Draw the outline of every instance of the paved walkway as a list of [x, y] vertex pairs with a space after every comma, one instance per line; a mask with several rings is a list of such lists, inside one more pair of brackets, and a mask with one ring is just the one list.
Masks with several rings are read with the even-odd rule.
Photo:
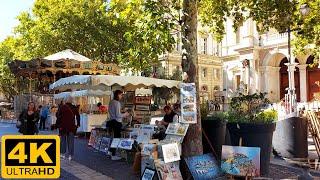
[[[67, 178], [88, 180], [88, 179], [93, 180], [109, 180], [114, 179], [101, 173], [89, 168], [88, 167], [74, 161], [62, 160], [61, 161], [61, 169], [72, 175], [72, 177], [65, 177]], [[65, 174], [66, 173], [62, 172], [62, 179], [64, 178]]]
[[[58, 179], [67, 180], [76, 180], [80, 179], [87, 180], [98, 180], [102, 179], [107, 180], [111, 179], [120, 180], [137, 180], [141, 178], [133, 173], [132, 166], [128, 164], [124, 161], [111, 161], [104, 153], [98, 152], [87, 146], [87, 139], [83, 138], [75, 138], [75, 155], [72, 161], [65, 160], [61, 160], [61, 177]], [[282, 160], [276, 159], [272, 159], [272, 163], [270, 166], [270, 173], [268, 177], [274, 179], [296, 178], [297, 176], [302, 174], [302, 168], [296, 168]], [[17, 134], [17, 129], [15, 128], [15, 124], [5, 123], [0, 123], [0, 136], [7, 134]], [[41, 131], [41, 134], [54, 134], [57, 132], [47, 131]], [[313, 175], [317, 177], [314, 179], [320, 179], [320, 173], [315, 171]]]

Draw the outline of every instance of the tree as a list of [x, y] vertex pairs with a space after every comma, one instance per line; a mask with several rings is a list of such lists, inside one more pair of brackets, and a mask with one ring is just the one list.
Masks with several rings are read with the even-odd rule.
[[174, 39], [169, 35], [170, 31], [169, 24], [162, 24], [159, 17], [144, 13], [144, 7], [150, 5], [141, 0], [124, 1], [120, 0], [107, 1], [103, 0], [94, 0], [90, 1], [84, 0], [36, 0], [32, 9], [32, 13], [24, 12], [18, 16], [19, 23], [15, 30], [15, 36], [19, 45], [14, 54], [20, 59], [30, 59], [38, 57], [43, 57], [56, 52], [66, 49], [72, 49], [94, 60], [100, 60], [104, 62], [112, 62], [118, 64], [124, 68], [130, 68], [136, 71], [142, 71], [146, 69], [150, 69], [151, 65], [158, 60], [158, 55], [171, 49]]
[[[197, 0], [183, 0], [182, 12], [183, 12], [181, 29], [182, 35], [182, 64], [181, 62], [182, 69], [187, 75], [185, 82], [191, 83], [195, 83], [197, 88], [197, 92], [199, 92], [199, 85], [198, 66], [197, 38], [197, 21], [198, 23], [197, 15], [198, 11], [197, 10]], [[184, 141], [182, 145], [182, 154], [187, 157], [189, 156], [198, 155], [203, 153], [202, 142], [201, 118], [200, 109], [199, 93], [197, 93], [197, 124], [190, 125]]]
[[16, 43], [13, 37], [8, 37], [1, 43], [0, 44], [0, 77], [1, 75], [0, 82], [0, 92], [2, 92], [8, 101], [12, 101], [14, 97], [18, 92], [17, 91], [16, 80], [14, 76], [10, 71], [8, 65], [8, 64], [14, 57], [14, 53], [13, 51]]
[[[225, 34], [224, 23], [228, 16], [233, 21], [235, 31], [242, 25], [245, 20], [251, 18], [256, 22], [258, 31], [262, 33], [266, 32], [272, 28], [281, 33], [287, 31], [290, 26], [293, 29], [298, 29], [295, 33], [296, 39], [293, 41], [296, 49], [296, 53], [306, 53], [306, 52], [320, 55], [319, 43], [320, 45], [320, 18], [318, 14], [320, 7], [320, 0], [261, 0], [257, 1], [247, 0], [240, 1], [236, 0], [201, 0], [199, 9], [202, 23], [210, 27], [215, 36], [218, 41], [222, 41], [223, 34]], [[307, 3], [311, 9], [311, 13], [304, 17], [300, 12], [300, 6]]]

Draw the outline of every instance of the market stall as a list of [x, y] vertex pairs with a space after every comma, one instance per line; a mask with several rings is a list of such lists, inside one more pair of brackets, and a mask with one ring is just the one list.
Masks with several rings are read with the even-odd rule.
[[[105, 112], [98, 112], [95, 107], [98, 102], [103, 102], [107, 103], [110, 99], [111, 92], [109, 91], [95, 90], [78, 90], [80, 91], [66, 92], [62, 92], [53, 96], [55, 97], [53, 98], [62, 100], [68, 97], [73, 97], [74, 99], [74, 103], [78, 105], [79, 105], [80, 117], [80, 122], [81, 126], [78, 128], [78, 132], [91, 132], [92, 128], [99, 127], [103, 126], [103, 125], [107, 118], [107, 113]], [[52, 120], [56, 118], [54, 116], [52, 113], [51, 118]]]
[[[74, 75], [74, 76], [63, 78], [50, 85], [50, 89], [62, 91], [67, 90], [78, 90], [69, 94], [74, 97], [81, 96], [95, 96], [96, 98], [97, 94], [90, 94], [90, 92], [100, 93], [105, 92], [110, 92], [120, 87], [125, 92], [125, 96], [122, 103], [124, 108], [125, 106], [127, 111], [131, 112], [133, 117], [131, 119], [127, 119], [124, 123], [129, 123], [133, 120], [146, 123], [150, 123], [152, 113], [150, 111], [151, 99], [152, 90], [148, 88], [156, 87], [160, 87], [177, 88], [179, 84], [178, 81], [158, 79], [136, 76], [125, 76], [103, 75]], [[107, 116], [98, 115], [93, 112], [91, 107], [90, 109], [91, 111], [82, 110], [81, 118], [81, 122], [84, 121], [89, 123], [80, 123], [84, 126], [79, 129], [84, 129], [84, 132], [88, 132], [94, 127], [99, 127], [95, 124], [100, 124], [101, 121], [105, 121], [107, 118]], [[64, 92], [56, 96], [64, 96], [68, 94]], [[96, 104], [89, 101], [88, 99], [89, 104]], [[134, 90], [138, 89], [138, 91]]]

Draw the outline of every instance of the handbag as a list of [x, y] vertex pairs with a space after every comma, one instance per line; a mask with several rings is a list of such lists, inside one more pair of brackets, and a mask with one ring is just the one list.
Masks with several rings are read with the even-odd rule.
[[18, 120], [16, 123], [16, 128], [20, 129], [18, 128], [20, 128], [22, 124], [21, 121]]

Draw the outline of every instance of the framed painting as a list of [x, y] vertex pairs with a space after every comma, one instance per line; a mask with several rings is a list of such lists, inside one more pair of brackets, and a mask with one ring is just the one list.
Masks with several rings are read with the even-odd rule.
[[146, 167], [142, 175], [141, 180], [153, 180], [155, 176], [156, 172], [156, 170], [149, 168]]

